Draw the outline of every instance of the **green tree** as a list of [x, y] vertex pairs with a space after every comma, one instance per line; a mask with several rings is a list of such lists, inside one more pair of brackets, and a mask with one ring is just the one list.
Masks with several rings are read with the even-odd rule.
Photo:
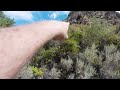
[[1, 10], [0, 12], [0, 27], [7, 27], [11, 26], [15, 23], [14, 20], [15, 19], [11, 19], [5, 15]]

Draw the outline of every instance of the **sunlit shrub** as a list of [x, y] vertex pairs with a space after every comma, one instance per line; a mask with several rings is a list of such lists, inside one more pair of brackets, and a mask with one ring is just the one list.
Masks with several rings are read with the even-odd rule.
[[75, 40], [71, 39], [67, 39], [69, 40], [64, 41], [62, 45], [61, 44], [60, 52], [63, 53], [68, 53], [66, 52], [70, 53], [75, 54], [78, 52], [79, 48], [78, 44]]
[[42, 68], [32, 67], [32, 70], [35, 76], [39, 76], [42, 77], [44, 72], [45, 68]]

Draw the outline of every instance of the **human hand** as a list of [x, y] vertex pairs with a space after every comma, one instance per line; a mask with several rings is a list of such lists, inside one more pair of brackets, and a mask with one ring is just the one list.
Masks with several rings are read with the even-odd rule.
[[56, 30], [58, 30], [58, 32], [54, 38], [52, 39], [55, 40], [61, 40], [68, 39], [68, 32], [69, 26], [69, 22], [65, 22], [57, 21], [58, 22], [54, 22], [52, 23], [56, 25]]
[[41, 22], [41, 25], [47, 28], [49, 32], [53, 34], [54, 35], [53, 40], [63, 40], [68, 38], [68, 34], [69, 22], [58, 21], [54, 20], [49, 20], [51, 21], [45, 21]]

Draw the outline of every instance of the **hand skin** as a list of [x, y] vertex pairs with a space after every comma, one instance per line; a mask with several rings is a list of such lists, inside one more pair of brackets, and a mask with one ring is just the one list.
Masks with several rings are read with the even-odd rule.
[[40, 48], [47, 42], [52, 39], [59, 40], [63, 40], [68, 38], [68, 31], [69, 23], [60, 21], [56, 21], [53, 20], [49, 21], [44, 21], [30, 24], [5, 28], [0, 29], [0, 79], [10, 79], [14, 78], [22, 67], [27, 63], [28, 63], [38, 50]]

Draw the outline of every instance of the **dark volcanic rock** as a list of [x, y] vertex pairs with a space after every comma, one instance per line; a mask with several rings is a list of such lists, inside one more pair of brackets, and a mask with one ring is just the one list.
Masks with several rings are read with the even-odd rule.
[[114, 11], [71, 11], [68, 16], [66, 21], [69, 21], [70, 23], [83, 24], [89, 24], [90, 18], [94, 17], [107, 20], [108, 23], [115, 25], [120, 25], [120, 14], [118, 12]]

